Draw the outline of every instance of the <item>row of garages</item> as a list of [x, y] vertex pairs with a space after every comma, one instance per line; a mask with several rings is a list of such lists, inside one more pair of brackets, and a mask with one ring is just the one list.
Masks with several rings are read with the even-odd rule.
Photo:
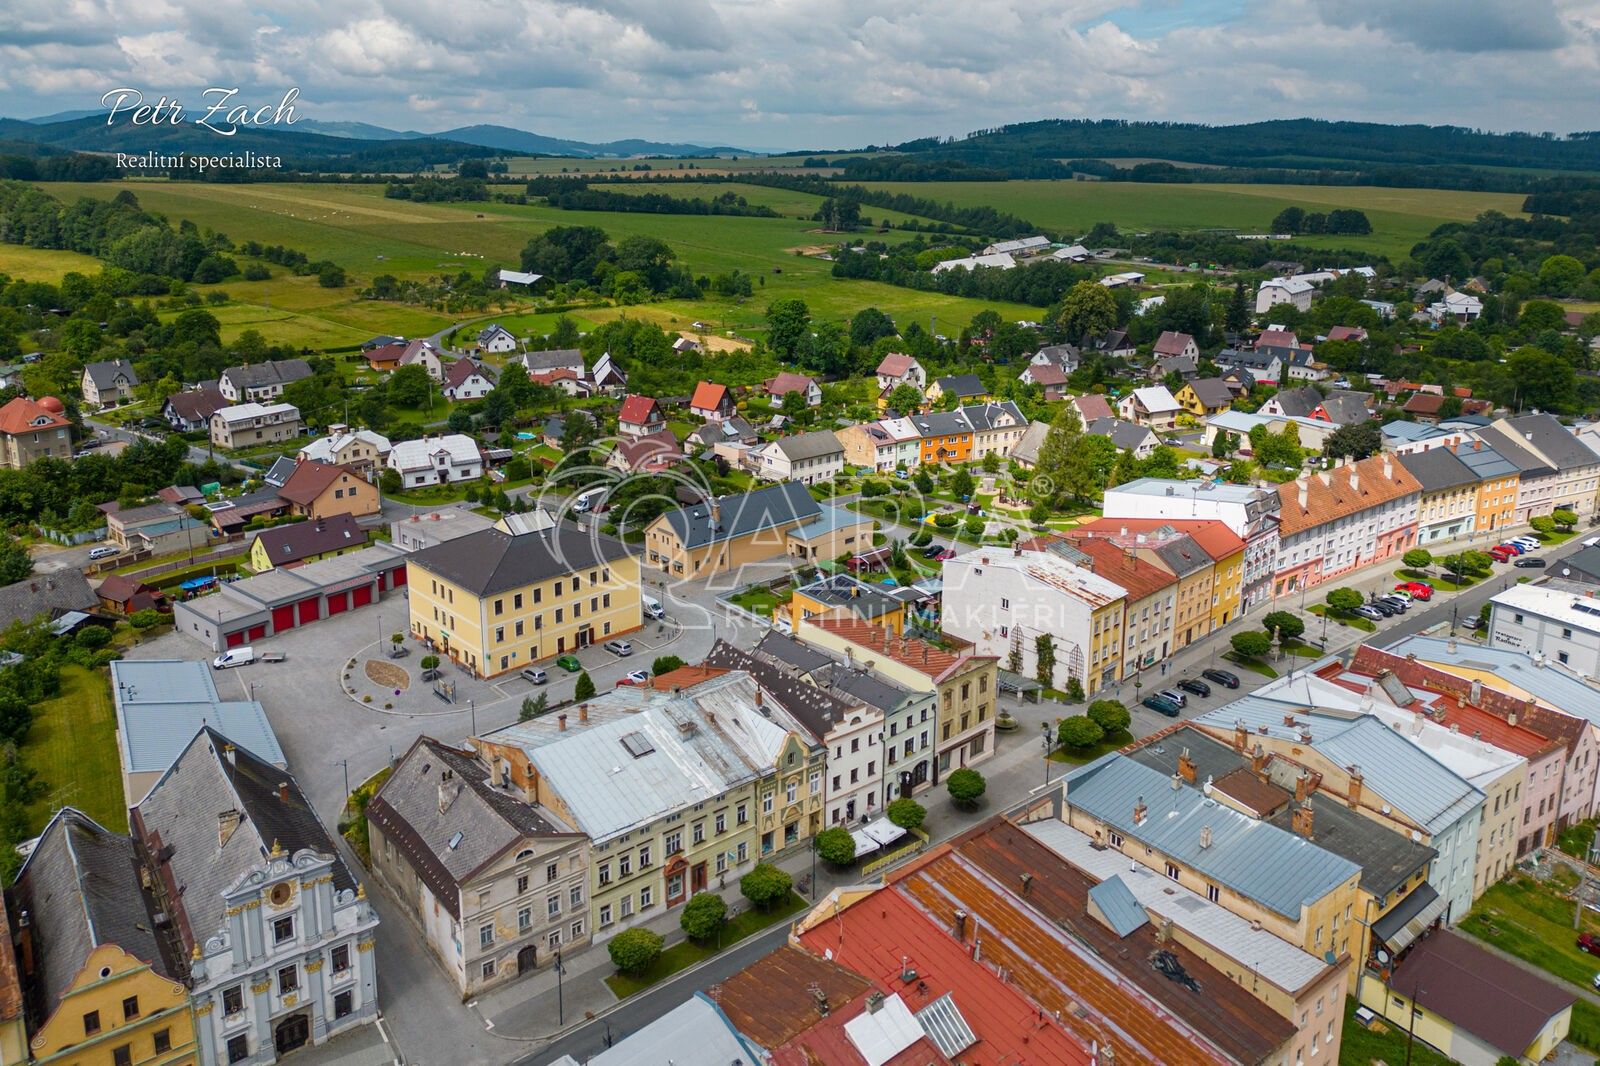
[[277, 568], [258, 575], [224, 584], [213, 594], [178, 603], [173, 610], [176, 629], [219, 652], [378, 602], [384, 594], [406, 584], [406, 553], [380, 541], [362, 549], [293, 568]]

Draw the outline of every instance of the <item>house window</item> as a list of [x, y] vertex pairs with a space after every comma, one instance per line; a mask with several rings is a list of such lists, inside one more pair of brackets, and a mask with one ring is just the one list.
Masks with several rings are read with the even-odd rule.
[[773, 794], [769, 792], [762, 797], [762, 810], [764, 814], [771, 814], [774, 809], [774, 798]]
[[602, 863], [598, 868], [599, 873], [598, 878], [598, 883], [602, 886], [609, 884], [611, 880], [610, 863]]
[[1178, 867], [1168, 861], [1165, 865], [1165, 872], [1167, 877], [1174, 880], [1179, 880], [1179, 871]]
[[331, 964], [333, 973], [337, 975], [348, 971], [350, 967], [350, 957], [348, 945], [341, 944], [332, 949], [331, 956]]
[[573, 885], [569, 892], [569, 905], [574, 908], [580, 907], [583, 902], [583, 889], [581, 885]]
[[599, 913], [599, 920], [602, 927], [612, 924], [612, 908], [610, 904], [606, 904], [601, 907]]
[[278, 988], [280, 994], [287, 994], [298, 990], [298, 966], [291, 965], [278, 969]]
[[526, 893], [529, 887], [530, 879], [528, 875], [519, 875], [516, 880], [516, 894], [519, 895]]
[[649, 844], [644, 844], [639, 851], [639, 866], [641, 870], [651, 865], [651, 850]]
[[726, 811], [720, 811], [715, 814], [714, 823], [715, 832], [720, 835], [726, 831]]
[[171, 1038], [169, 1029], [162, 1029], [157, 1031], [153, 1035], [153, 1048], [155, 1053], [160, 1054], [170, 1052], [171, 1048]]
[[83, 1021], [85, 1036], [91, 1036], [100, 1032], [101, 1026], [99, 1014], [97, 1010], [92, 1010], [87, 1012], [83, 1016]]
[[1219, 889], [1217, 885], [1212, 884], [1208, 884], [1206, 890], [1206, 895], [1208, 900], [1214, 903], [1219, 902]]
[[575, 940], [581, 938], [584, 932], [584, 922], [580, 919], [572, 923], [570, 927], [570, 937]]
[[748, 858], [748, 842], [741, 841], [737, 846], [737, 862], [744, 863]]
[[618, 858], [619, 877], [628, 877], [631, 873], [632, 865], [632, 857], [628, 854], [623, 854]]
[[345, 990], [335, 995], [334, 1014], [336, 1019], [347, 1017], [353, 1012], [353, 991]]
[[480, 926], [479, 932], [480, 936], [480, 947], [483, 948], [491, 947], [494, 943], [494, 926], [492, 922]]
[[273, 931], [275, 944], [282, 944], [294, 938], [294, 920], [292, 916], [285, 916], [275, 920], [273, 924]]
[[665, 853], [670, 856], [679, 852], [682, 850], [681, 839], [681, 830], [676, 830], [667, 834], [664, 841]]
[[547, 863], [545, 874], [547, 881], [555, 880], [559, 875], [559, 863], [555, 862]]
[[137, 996], [126, 997], [122, 1002], [122, 1008], [125, 1021], [134, 1019], [138, 1017], [140, 1013], [138, 1000]]
[[790, 780], [786, 786], [786, 803], [792, 804], [796, 801], [798, 794], [798, 782], [795, 780]]
[[248, 1034], [240, 1034], [229, 1039], [227, 1046], [227, 1060], [229, 1064], [241, 1062], [250, 1057]]
[[736, 821], [738, 825], [745, 825], [748, 821], [747, 805], [741, 802], [736, 809]]
[[646, 885], [641, 888], [639, 895], [639, 906], [641, 910], [648, 908], [653, 905], [653, 891], [652, 886]]
[[244, 1008], [242, 995], [243, 991], [243, 986], [232, 986], [223, 991], [223, 1007], [225, 1017], [230, 1017], [242, 1012]]
[[483, 979], [490, 979], [495, 976], [497, 969], [497, 960], [493, 959], [487, 959], [481, 965], [481, 974]]
[[551, 895], [547, 897], [547, 916], [552, 918], [559, 915], [561, 908], [560, 895]]

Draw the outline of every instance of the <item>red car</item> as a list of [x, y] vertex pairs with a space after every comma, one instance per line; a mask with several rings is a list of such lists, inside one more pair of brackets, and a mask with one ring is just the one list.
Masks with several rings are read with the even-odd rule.
[[1583, 933], [1578, 937], [1576, 946], [1581, 950], [1594, 955], [1600, 955], [1600, 937], [1590, 933]]
[[1488, 553], [1495, 561], [1504, 563], [1519, 554], [1518, 551], [1506, 545], [1500, 545], [1489, 549]]
[[616, 682], [616, 687], [631, 686], [643, 686], [649, 683], [651, 676], [649, 672], [644, 670], [636, 670], [630, 672]]
[[1426, 601], [1431, 599], [1434, 591], [1431, 585], [1424, 582], [1411, 581], [1399, 583], [1395, 586], [1396, 591], [1403, 591], [1409, 593], [1416, 599]]

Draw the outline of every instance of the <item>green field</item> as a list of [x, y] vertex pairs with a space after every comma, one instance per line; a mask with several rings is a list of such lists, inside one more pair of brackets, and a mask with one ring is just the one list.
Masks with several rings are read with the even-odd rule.
[[1488, 209], [1519, 216], [1523, 197], [1517, 194], [1421, 189], [1245, 184], [1185, 185], [1039, 180], [1035, 181], [940, 183], [870, 182], [867, 187], [952, 202], [960, 206], [988, 205], [1024, 218], [1040, 226], [1069, 234], [1081, 234], [1098, 222], [1111, 221], [1127, 233], [1159, 229], [1194, 230], [1215, 228], [1264, 233], [1277, 213], [1290, 205], [1319, 209], [1350, 207], [1366, 211], [1374, 232], [1364, 237], [1342, 236], [1305, 238], [1301, 243], [1313, 246], [1357, 248], [1399, 259], [1436, 226], [1446, 221], [1469, 220]]
[[63, 806], [74, 806], [116, 833], [128, 830], [116, 731], [116, 720], [107, 678], [101, 672], [70, 664], [61, 668], [59, 695], [35, 707], [35, 717], [22, 747], [23, 758], [45, 786], [45, 795], [28, 808], [30, 828], [35, 832], [41, 830], [55, 811]]
[[[743, 197], [752, 205], [765, 206], [787, 217], [808, 220], [817, 212], [825, 198], [820, 195], [778, 188], [734, 182], [654, 181], [639, 181], [623, 184], [612, 184], [601, 186], [605, 191], [636, 195], [654, 192], [688, 198], [711, 199], [729, 192]], [[875, 223], [885, 219], [894, 225], [913, 220], [925, 223], [933, 221], [923, 217], [869, 206], [863, 209], [862, 215]], [[897, 234], [888, 239], [905, 239]]]
[[58, 283], [66, 273], [75, 271], [89, 275], [97, 274], [101, 267], [100, 262], [92, 257], [68, 251], [33, 248], [14, 244], [0, 244], [0, 274], [35, 281]]
[[[715, 174], [799, 169], [803, 166], [805, 156], [743, 156], [736, 158], [720, 158], [712, 157], [677, 159], [580, 159], [561, 157], [537, 157], [520, 156], [508, 158], [508, 172], [511, 176], [562, 174], [629, 174], [633, 166], [643, 164], [653, 168], [648, 172], [638, 172], [638, 176], [645, 178], [665, 173], [678, 174], [689, 170], [691, 164], [695, 171]], [[854, 157], [867, 158], [878, 153], [851, 153], [817, 152], [817, 156], [824, 156], [834, 162]], [[833, 168], [815, 168], [807, 173], [831, 173]]]

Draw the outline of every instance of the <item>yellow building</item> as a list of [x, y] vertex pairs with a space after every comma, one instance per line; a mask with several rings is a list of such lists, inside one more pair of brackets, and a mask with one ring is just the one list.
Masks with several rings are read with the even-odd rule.
[[794, 589], [789, 604], [791, 632], [798, 632], [801, 622], [838, 610], [836, 617], [853, 617], [888, 627], [898, 636], [903, 632], [907, 614], [905, 602], [888, 595], [882, 587], [863, 581], [848, 574], [843, 573], [828, 576]]
[[491, 677], [637, 630], [642, 622], [640, 566], [619, 541], [562, 524], [547, 530], [514, 536], [492, 527], [418, 551], [407, 560], [411, 635], [481, 677]]
[[33, 1062], [79, 1066], [187, 1066], [199, 1061], [190, 996], [167, 946], [156, 938], [153, 902], [139, 880], [135, 846], [130, 838], [110, 832], [73, 808], [63, 808], [49, 824], [22, 869], [14, 889], [17, 913], [27, 912], [27, 924], [18, 927], [20, 965], [33, 1021], [29, 1046]]
[[8, 948], [15, 943], [6, 907], [0, 903], [0, 945], [7, 945], [7, 950], [0, 951], [0, 1066], [13, 1066], [27, 1061], [28, 1045], [23, 991], [17, 967], [16, 953]]
[[[800, 558], [831, 558], [835, 555], [811, 555], [813, 548], [824, 551], [838, 546], [835, 535], [849, 530], [833, 526], [821, 535], [828, 547], [797, 536], [802, 528], [815, 524], [822, 516], [822, 508], [802, 483], [786, 482], [743, 494], [713, 498], [706, 502], [666, 512], [654, 520], [644, 531], [647, 565], [679, 577], [708, 577], [788, 553]], [[872, 547], [868, 537], [865, 547]]]
[[1233, 393], [1221, 378], [1189, 380], [1173, 395], [1186, 412], [1197, 418], [1207, 418], [1230, 409], [1233, 401]]

